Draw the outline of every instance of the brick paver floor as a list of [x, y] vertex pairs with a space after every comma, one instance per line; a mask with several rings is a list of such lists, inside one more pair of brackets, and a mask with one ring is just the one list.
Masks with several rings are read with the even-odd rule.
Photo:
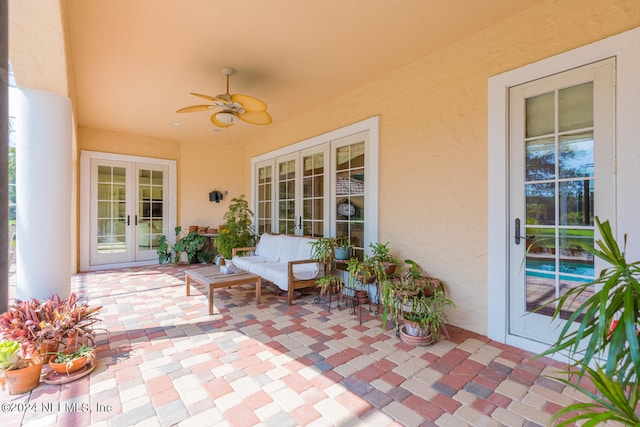
[[347, 309], [327, 311], [327, 302], [314, 303], [315, 293], [304, 295], [291, 306], [277, 297], [272, 287], [264, 284], [262, 304], [256, 307], [254, 285], [216, 290], [215, 315], [209, 316], [205, 289], [196, 285], [190, 297], [185, 296], [184, 271], [198, 266], [160, 266], [82, 273], [73, 277], [72, 288], [93, 305], [103, 305], [101, 330], [99, 331], [96, 367], [88, 376], [64, 385], [42, 384], [28, 395], [12, 396], [0, 390], [0, 426], [271, 426], [275, 427], [296, 426], [526, 426], [545, 425], [552, 413], [582, 397], [546, 375], [553, 375], [564, 367], [551, 359], [533, 359], [532, 354], [456, 327], [448, 328], [452, 338], [421, 349], [402, 343], [392, 330], [382, 331], [379, 317], [365, 313], [362, 322]]

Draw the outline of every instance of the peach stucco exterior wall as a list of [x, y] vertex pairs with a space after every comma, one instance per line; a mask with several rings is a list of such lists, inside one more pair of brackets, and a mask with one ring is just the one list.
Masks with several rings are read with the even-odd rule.
[[245, 182], [249, 183], [250, 171], [248, 167], [251, 157], [297, 142], [372, 116], [380, 115], [379, 208], [379, 241], [390, 243], [393, 253], [400, 259], [412, 258], [432, 274], [443, 280], [458, 307], [450, 312], [452, 323], [483, 334], [487, 332], [487, 173], [487, 81], [491, 76], [589, 43], [640, 25], [640, 3], [636, 0], [607, 1], [595, 0], [564, 0], [547, 2], [452, 46], [439, 51], [362, 88], [273, 127], [259, 137], [246, 143], [247, 156], [244, 163]]

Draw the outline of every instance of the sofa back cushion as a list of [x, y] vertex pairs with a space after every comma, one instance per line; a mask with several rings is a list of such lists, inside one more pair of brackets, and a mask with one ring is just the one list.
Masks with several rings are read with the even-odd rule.
[[261, 235], [260, 239], [256, 246], [256, 255], [269, 260], [275, 261], [279, 261], [280, 257], [281, 250], [282, 244], [282, 239], [283, 235], [275, 235], [264, 233], [266, 234]]

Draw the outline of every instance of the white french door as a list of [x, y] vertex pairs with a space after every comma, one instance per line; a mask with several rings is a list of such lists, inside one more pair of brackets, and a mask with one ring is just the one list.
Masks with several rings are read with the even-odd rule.
[[[276, 158], [275, 162], [276, 198], [277, 203], [275, 220], [276, 232], [283, 234], [290, 234], [310, 236], [322, 236], [327, 234], [329, 225], [327, 220], [328, 208], [325, 199], [325, 191], [328, 187], [329, 176], [327, 173], [329, 161], [328, 154], [328, 146], [324, 145], [319, 147], [314, 147]], [[267, 175], [268, 167], [260, 165], [258, 169], [258, 177]], [[258, 192], [258, 201], [260, 204], [260, 192]], [[260, 211], [257, 219], [260, 221]]]
[[157, 262], [157, 249], [160, 236], [165, 235], [172, 241], [175, 224], [175, 171], [174, 162], [153, 159], [128, 156], [110, 155], [105, 153], [83, 152], [81, 158], [81, 269], [88, 270], [113, 266], [122, 266], [145, 262]]
[[[592, 281], [603, 266], [584, 247], [594, 247], [596, 236], [594, 217], [615, 220], [614, 137], [614, 60], [606, 60], [511, 88], [509, 92], [509, 177], [510, 223], [509, 272], [509, 333], [543, 343], [553, 343], [559, 331], [557, 327], [572, 311], [564, 312], [556, 322], [550, 322], [555, 306], [550, 302], [578, 284]], [[582, 295], [579, 303], [590, 295]]]

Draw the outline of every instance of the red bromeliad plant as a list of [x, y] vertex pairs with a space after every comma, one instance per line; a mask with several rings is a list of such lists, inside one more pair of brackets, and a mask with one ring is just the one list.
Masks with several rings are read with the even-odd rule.
[[15, 304], [11, 306], [7, 312], [0, 315], [0, 332], [4, 338], [18, 341], [26, 344], [34, 350], [38, 349], [40, 345], [49, 341], [71, 345], [79, 338], [86, 339], [92, 346], [95, 342], [94, 324], [100, 320], [96, 314], [101, 310], [101, 306], [90, 307], [87, 302], [80, 303], [76, 294], [72, 293], [67, 299], [62, 299], [56, 293], [46, 300], [33, 299], [26, 301], [16, 299]]

